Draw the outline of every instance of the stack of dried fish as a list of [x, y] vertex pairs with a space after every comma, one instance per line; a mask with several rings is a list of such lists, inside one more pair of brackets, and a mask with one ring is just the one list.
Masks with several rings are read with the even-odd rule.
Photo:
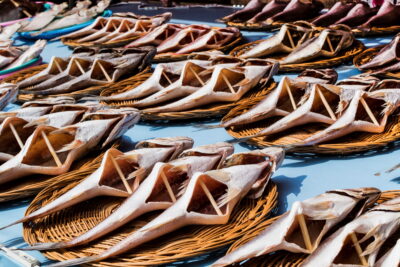
[[368, 61], [360, 65], [355, 62], [359, 69], [370, 72], [375, 74], [388, 73], [400, 73], [400, 34], [397, 34], [390, 43], [384, 46], [374, 53], [372, 57], [367, 54], [368, 51], [359, 55], [357, 59], [362, 60], [368, 55], [369, 59]]
[[125, 14], [117, 13], [108, 18], [103, 17], [99, 17], [90, 25], [78, 31], [62, 36], [61, 37], [63, 43], [74, 46], [79, 45], [114, 46], [121, 46], [128, 43], [137, 38], [146, 34], [156, 27], [168, 22], [172, 15], [171, 13], [165, 13], [158, 15], [149, 17], [147, 16], [137, 16], [133, 14]]
[[32, 60], [38, 58], [43, 50], [47, 43], [45, 40], [37, 40], [33, 45], [29, 46], [11, 46], [0, 48], [0, 70], [8, 70], [13, 69], [31, 61]]
[[28, 249], [49, 249], [76, 246], [98, 238], [120, 227], [144, 213], [156, 210], [165, 210], [158, 216], [151, 220], [140, 229], [128, 235], [121, 241], [99, 255], [57, 263], [53, 266], [70, 266], [114, 257], [187, 225], [215, 225], [227, 223], [240, 200], [246, 197], [259, 198], [263, 193], [272, 175], [284, 159], [284, 151], [279, 148], [271, 148], [244, 153], [235, 154], [227, 158], [233, 151], [233, 147], [226, 143], [218, 143], [184, 151], [177, 159], [166, 163], [157, 163], [150, 174], [139, 186], [135, 192], [125, 200], [125, 202], [106, 219], [87, 233], [68, 242], [44, 244], [38, 244]]
[[96, 85], [102, 85], [116, 82], [123, 77], [138, 73], [148, 66], [155, 53], [154, 49], [150, 47], [145, 47], [141, 48], [121, 49], [112, 49], [80, 48], [76, 49], [70, 58], [53, 57], [48, 65], [44, 70], [21, 81], [17, 85], [22, 94], [45, 95], [54, 95], [75, 92]]
[[29, 18], [33, 16], [39, 12], [44, 10], [43, 2], [39, 2], [26, 0], [2, 0], [0, 3], [0, 22], [4, 22], [17, 20], [25, 18]]
[[110, 4], [110, 0], [104, 0], [100, 1], [94, 6], [89, 8], [91, 1], [87, 0], [83, 0], [77, 2], [76, 6], [70, 10], [66, 10], [68, 4], [64, 3], [57, 5], [53, 5], [52, 8], [37, 15], [31, 20], [20, 22], [24, 26], [18, 31], [23, 32], [38, 31], [31, 36], [34, 36], [53, 30], [64, 28], [86, 22], [90, 20], [97, 15], [102, 13]]
[[[383, 266], [375, 263], [386, 261], [392, 252], [384, 255], [387, 248], [391, 246], [390, 237], [397, 238], [400, 224], [400, 198], [395, 198], [378, 205], [374, 205], [381, 194], [377, 188], [358, 188], [360, 189], [333, 190], [304, 201], [298, 201], [293, 204], [291, 209], [260, 233], [253, 239], [220, 259], [211, 266], [216, 267], [229, 266], [235, 263], [239, 263], [247, 259], [268, 254], [279, 251], [284, 251], [288, 254], [297, 253], [309, 255], [307, 259], [300, 266]], [[398, 254], [390, 264], [386, 266], [399, 266]]]
[[264, 40], [247, 44], [234, 50], [233, 54], [243, 58], [265, 57], [269, 57], [278, 59], [282, 65], [289, 64], [297, 64], [312, 61], [318, 59], [334, 58], [343, 53], [353, 46], [355, 39], [349, 27], [335, 27], [323, 29], [322, 31], [316, 29], [311, 25], [305, 22], [299, 22], [292, 24], [284, 24], [281, 28], [279, 32]]
[[239, 39], [241, 35], [239, 30], [231, 27], [223, 28], [211, 27], [207, 25], [195, 25], [173, 24], [164, 24], [154, 29], [138, 39], [127, 45], [127, 47], [139, 47], [149, 45], [157, 47], [157, 53], [184, 54], [188, 54], [194, 52], [206, 51], [210, 50], [219, 49]]
[[[337, 85], [316, 83], [309, 85], [297, 99], [295, 94], [298, 90], [296, 83], [291, 83], [289, 78], [284, 77], [276, 89], [265, 97], [259, 104], [237, 117], [225, 122], [222, 126], [248, 127], [244, 124], [257, 121], [261, 118], [267, 127], [241, 140], [246, 140], [250, 138], [271, 136], [274, 134], [283, 132], [296, 126], [313, 123], [325, 125], [322, 130], [314, 132], [304, 140], [297, 141], [295, 145], [300, 146], [313, 145], [328, 141], [356, 132], [383, 133], [390, 117], [400, 105], [400, 83], [396, 80], [384, 80], [378, 83], [376, 78], [363, 75], [340, 81]], [[272, 117], [283, 117], [277, 120]], [[288, 102], [291, 107], [288, 111]]]
[[158, 64], [153, 73], [148, 79], [138, 86], [122, 93], [100, 98], [105, 101], [119, 101], [134, 100], [129, 105], [142, 109], [147, 113], [172, 112], [176, 112], [183, 111], [211, 104], [225, 102], [234, 102], [239, 100], [248, 92], [260, 83], [264, 84], [270, 80], [273, 75], [277, 72], [278, 65], [275, 61], [256, 59], [242, 59], [226, 56], [207, 54], [202, 54], [202, 58], [170, 63]]
[[[57, 175], [67, 172], [74, 161], [84, 156], [96, 147], [104, 147], [121, 136], [139, 120], [140, 116], [136, 109], [126, 108], [116, 110], [112, 109], [102, 109], [97, 105], [66, 105], [46, 106], [42, 103], [36, 106], [21, 109], [41, 109], [43, 114], [50, 112], [50, 114], [34, 118], [26, 114], [22, 119], [17, 110], [14, 117], [6, 117], [1, 126], [1, 134], [2, 144], [1, 149], [3, 159], [7, 160], [0, 167], [0, 185], [32, 174]], [[9, 145], [15, 143], [14, 147]]]
[[326, 13], [315, 19], [315, 20], [311, 22], [317, 26], [325, 26], [343, 24], [352, 27], [358, 27], [363, 30], [371, 30], [372, 27], [382, 28], [394, 26], [400, 26], [399, 15], [400, 17], [400, 6], [396, 4], [393, 0], [385, 0], [383, 4], [379, 7], [371, 7], [366, 1], [339, 1]]
[[323, 8], [322, 2], [315, 0], [273, 0], [267, 3], [261, 0], [251, 0], [243, 9], [221, 19], [226, 22], [236, 22], [250, 24], [271, 24], [274, 22], [291, 22], [299, 20], [308, 20], [314, 18], [320, 14], [320, 12]]

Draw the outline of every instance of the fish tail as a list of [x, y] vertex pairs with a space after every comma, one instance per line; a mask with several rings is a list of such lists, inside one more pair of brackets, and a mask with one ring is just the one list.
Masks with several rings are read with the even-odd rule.
[[19, 248], [19, 250], [27, 251], [36, 250], [40, 251], [45, 250], [50, 250], [64, 248], [66, 247], [68, 243], [66, 242], [60, 242], [56, 243], [38, 243], [31, 246], [26, 247], [22, 248]]
[[98, 256], [88, 256], [90, 257], [86, 257], [69, 260], [64, 261], [48, 265], [48, 267], [62, 267], [73, 266], [77, 266], [82, 264], [100, 260], [101, 258]]

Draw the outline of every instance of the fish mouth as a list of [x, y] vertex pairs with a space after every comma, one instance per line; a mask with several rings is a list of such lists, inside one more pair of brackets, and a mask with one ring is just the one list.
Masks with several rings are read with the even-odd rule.
[[164, 164], [159, 173], [154, 186], [149, 196], [146, 200], [146, 203], [163, 202], [170, 202], [172, 203], [183, 194], [189, 182], [190, 178], [188, 174], [188, 169], [182, 166], [175, 166], [168, 164]]
[[[202, 174], [197, 181], [192, 196], [186, 209], [188, 213], [189, 212], [193, 212], [202, 214], [207, 215], [224, 215], [228, 210], [228, 204], [227, 200], [228, 196], [228, 186], [225, 184], [215, 179], [210, 175]], [[215, 201], [214, 204], [210, 201], [210, 194]]]

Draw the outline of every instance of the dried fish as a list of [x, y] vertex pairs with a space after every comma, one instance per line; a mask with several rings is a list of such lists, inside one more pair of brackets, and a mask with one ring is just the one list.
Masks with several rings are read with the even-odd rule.
[[105, 195], [119, 197], [129, 197], [138, 189], [139, 185], [145, 177], [149, 174], [156, 163], [172, 160], [184, 150], [191, 148], [193, 144], [193, 140], [187, 137], [173, 137], [171, 138], [162, 138], [144, 141], [139, 143], [134, 150], [124, 153], [114, 148], [109, 149], [104, 155], [102, 162], [99, 168], [76, 186], [62, 195], [58, 198], [27, 216], [7, 226], [0, 229], [0, 230], [15, 224], [37, 219], [95, 197]]
[[248, 19], [248, 23], [253, 23], [262, 22], [266, 20], [274, 15], [283, 11], [288, 4], [288, 1], [284, 0], [272, 0], [265, 5], [261, 11], [254, 16], [249, 20]]
[[63, 3], [58, 5], [53, 5], [51, 9], [47, 11], [42, 12], [33, 17], [32, 20], [28, 20], [24, 26], [24, 22], [22, 28], [22, 29], [19, 30], [23, 32], [39, 30], [46, 26], [47, 25], [56, 18], [56, 16], [63, 12], [67, 7], [68, 5], [67, 3]]
[[8, 104], [15, 102], [18, 94], [18, 89], [16, 85], [15, 84], [7, 83], [2, 83], [0, 86], [0, 110], [4, 109]]
[[393, 26], [400, 25], [398, 18], [400, 14], [400, 6], [399, 6], [395, 4], [390, 0], [385, 0], [381, 6], [380, 7], [376, 15], [369, 18], [367, 22], [366, 21], [363, 25], [359, 26], [364, 29], [369, 29], [372, 27], [389, 27]]
[[[227, 254], [212, 265], [214, 267], [226, 266], [244, 261], [244, 260], [282, 250], [288, 251], [292, 253], [305, 253], [309, 254], [316, 250], [324, 237], [335, 227], [358, 216], [368, 208], [371, 207], [380, 196], [380, 191], [375, 188], [361, 188], [357, 189], [333, 190], [306, 200], [293, 203], [291, 210], [287, 212], [253, 239], [232, 252]], [[322, 266], [331, 266], [327, 264]]]
[[336, 25], [343, 24], [352, 27], [360, 25], [366, 22], [369, 18], [377, 13], [378, 9], [378, 8], [374, 7], [370, 7], [368, 2], [360, 1], [348, 12], [346, 16], [335, 22]]
[[252, 0], [248, 2], [248, 3], [244, 8], [230, 15], [221, 18], [222, 21], [245, 21], [252, 18], [254, 16], [259, 12], [262, 11], [265, 4], [262, 0]]
[[[250, 151], [248, 157], [243, 157], [243, 164], [232, 166], [217, 170], [195, 173], [182, 196], [176, 202], [157, 217], [144, 226], [101, 254], [93, 256], [61, 262], [51, 265], [52, 267], [69, 266], [101, 260], [119, 255], [156, 238], [188, 225], [203, 225], [226, 224], [230, 217], [237, 203], [251, 191], [255, 183], [261, 180], [264, 182], [258, 186], [263, 187], [268, 181], [273, 172], [271, 167], [272, 163], [268, 155], [268, 149], [257, 151], [257, 154], [263, 153], [265, 157], [254, 157]], [[250, 162], [246, 162], [250, 158]], [[283, 149], [281, 155], [283, 156]]]
[[28, 248], [31, 249], [51, 249], [75, 246], [89, 242], [105, 235], [129, 222], [143, 214], [157, 210], [165, 210], [173, 205], [183, 194], [192, 176], [198, 172], [202, 172], [217, 168], [222, 164], [226, 157], [233, 153], [233, 146], [226, 143], [217, 143], [217, 144], [202, 146], [184, 151], [178, 158], [167, 163], [160, 162], [156, 164], [150, 174], [130, 197], [129, 197], [106, 219], [86, 233], [70, 241], [57, 243], [43, 244], [38, 244]]
[[31, 46], [21, 55], [14, 61], [3, 70], [5, 70], [13, 68], [21, 65], [33, 59], [38, 57], [43, 50], [47, 43], [45, 40], [38, 40]]
[[347, 15], [350, 11], [356, 4], [356, 2], [351, 2], [339, 1], [334, 4], [326, 13], [321, 15], [312, 21], [313, 24], [317, 26], [327, 27], [333, 24]]
[[306, 20], [314, 18], [319, 15], [320, 11], [324, 8], [323, 3], [317, 0], [291, 0], [284, 10], [278, 13], [267, 19], [266, 23], [271, 24], [277, 21], [289, 22], [299, 20]]

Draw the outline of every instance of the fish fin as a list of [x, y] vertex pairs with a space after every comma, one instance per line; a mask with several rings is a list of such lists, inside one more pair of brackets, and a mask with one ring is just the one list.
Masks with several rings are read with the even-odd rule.
[[83, 145], [83, 142], [79, 140], [74, 140], [74, 141], [68, 144], [63, 146], [60, 150], [57, 151], [57, 153], [60, 153], [72, 150], [77, 148]]
[[60, 267], [75, 266], [95, 261], [100, 260], [100, 257], [98, 256], [87, 256], [89, 257], [78, 258], [70, 260], [62, 261], [63, 262], [54, 263], [47, 266], [49, 267]]

